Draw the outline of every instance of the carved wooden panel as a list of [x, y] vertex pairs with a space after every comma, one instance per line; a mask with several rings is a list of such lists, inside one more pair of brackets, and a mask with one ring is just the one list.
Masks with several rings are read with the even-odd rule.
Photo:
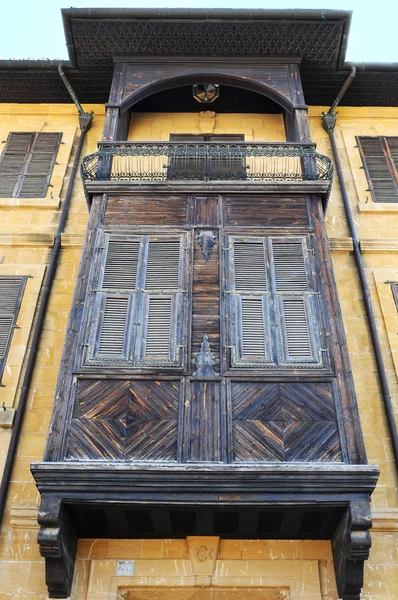
[[227, 198], [227, 226], [268, 227], [309, 227], [309, 216], [307, 208], [307, 200], [305, 196], [287, 198], [260, 196], [232, 196]]
[[188, 462], [195, 461], [225, 461], [225, 450], [226, 446], [225, 435], [225, 414], [224, 401], [221, 382], [201, 381], [191, 381], [187, 388], [184, 417], [184, 437], [183, 460]]
[[331, 383], [261, 383], [231, 382], [231, 418], [233, 453], [233, 461], [280, 461], [284, 462], [301, 461], [342, 461], [342, 455]]
[[179, 381], [105, 381], [85, 380], [79, 382], [68, 441], [67, 458], [73, 460], [160, 460], [175, 461], [177, 457], [177, 446], [179, 399]]
[[109, 197], [108, 199], [104, 221], [105, 226], [113, 225], [159, 225], [180, 226], [185, 224], [186, 220], [186, 211], [187, 195], [175, 196], [166, 195], [162, 196], [135, 196]]
[[203, 235], [203, 230], [196, 230], [194, 238], [193, 267], [193, 289], [192, 312], [192, 341], [191, 354], [192, 372], [196, 370], [195, 359], [200, 349], [205, 334], [210, 342], [211, 349], [215, 356], [214, 370], [219, 372], [220, 356], [220, 299], [219, 276], [219, 246], [218, 231], [208, 232], [208, 236]]

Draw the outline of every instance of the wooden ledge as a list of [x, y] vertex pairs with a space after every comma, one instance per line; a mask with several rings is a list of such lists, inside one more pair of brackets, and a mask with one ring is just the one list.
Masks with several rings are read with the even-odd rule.
[[32, 463], [31, 470], [41, 493], [55, 494], [65, 498], [87, 495], [91, 498], [100, 497], [109, 500], [122, 496], [124, 500], [151, 496], [152, 500], [161, 496], [180, 497], [185, 496], [185, 503], [193, 494], [197, 499], [201, 496], [206, 497], [208, 501], [232, 500], [237, 503], [252, 503], [266, 499], [273, 495], [294, 494], [296, 498], [307, 495], [315, 494], [326, 503], [331, 496], [357, 494], [371, 494], [376, 484], [379, 473], [378, 467], [373, 465], [353, 465], [330, 463], [272, 463], [231, 465], [216, 463], [211, 465], [193, 464], [158, 463], [103, 461], [83, 461], [79, 462], [54, 462]]
[[330, 181], [249, 181], [244, 180], [240, 181], [127, 181], [85, 181], [85, 188], [89, 194], [100, 194], [104, 193], [113, 194], [120, 193], [127, 194], [146, 193], [187, 193], [244, 193], [274, 193], [311, 194], [326, 195], [329, 189]]

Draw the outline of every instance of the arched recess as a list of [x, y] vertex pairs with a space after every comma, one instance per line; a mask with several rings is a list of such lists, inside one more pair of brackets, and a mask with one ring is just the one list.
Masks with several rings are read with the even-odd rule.
[[279, 106], [284, 117], [286, 141], [297, 142], [311, 142], [308, 124], [307, 113], [297, 64], [284, 63], [278, 61], [274, 64], [241, 64], [231, 65], [217, 64], [217, 58], [212, 65], [209, 61], [204, 65], [183, 64], [177, 61], [172, 61], [168, 64], [150, 61], [141, 65], [135, 63], [116, 63], [114, 84], [111, 91], [104, 130], [103, 140], [114, 141], [125, 141], [130, 111], [134, 111], [134, 105], [148, 97], [163, 91], [202, 82], [217, 83], [253, 92], [270, 100]]
[[293, 103], [290, 99], [275, 88], [268, 84], [247, 77], [222, 73], [211, 73], [198, 71], [197, 73], [177, 76], [160, 79], [136, 89], [122, 101], [119, 107], [121, 116], [128, 110], [132, 108], [136, 103], [153, 94], [170, 89], [202, 82], [223, 84], [252, 91], [268, 98], [280, 105], [282, 109], [290, 114], [294, 112], [294, 107]]

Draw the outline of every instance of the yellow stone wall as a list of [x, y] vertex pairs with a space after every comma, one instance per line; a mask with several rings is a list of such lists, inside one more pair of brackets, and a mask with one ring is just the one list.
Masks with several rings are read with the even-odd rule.
[[[0, 600], [45, 600], [47, 596], [44, 575], [44, 563], [39, 554], [36, 540], [38, 495], [29, 470], [30, 462], [42, 459], [56, 380], [87, 220], [87, 210], [81, 182], [78, 176], [66, 230], [63, 236], [61, 256], [46, 319], [10, 487], [0, 540]], [[327, 217], [327, 228], [331, 241], [334, 265], [358, 398], [361, 419], [369, 461], [381, 466], [380, 480], [372, 500], [375, 521], [371, 557], [366, 566], [363, 596], [364, 600], [398, 600], [398, 509], [397, 480], [361, 293], [350, 246], [339, 187], [335, 180]], [[0, 388], [0, 406], [16, 407], [31, 326], [62, 205], [79, 134], [75, 107], [71, 105], [0, 105], [0, 140], [6, 139], [9, 131], [61, 131], [63, 139], [47, 198], [34, 200], [0, 199], [0, 274], [31, 274], [18, 322], [21, 328], [14, 336], [4, 377], [6, 388]], [[374, 204], [370, 197], [355, 142], [355, 135], [398, 135], [398, 110], [377, 108], [343, 108], [339, 109], [336, 136], [362, 249], [393, 397], [398, 399], [398, 315], [387, 280], [398, 280], [398, 205]], [[265, 586], [273, 600], [272, 590], [286, 591], [293, 600], [332, 600], [337, 598], [329, 542], [279, 541], [220, 541], [212, 583], [220, 589], [215, 599], [240, 598], [258, 600], [258, 589]], [[184, 587], [187, 598], [196, 598], [194, 569], [187, 540], [80, 540], [73, 594], [74, 600], [110, 600], [133, 584], [115, 575], [117, 559], [136, 560], [134, 598], [148, 598], [140, 587], [162, 586], [164, 599], [168, 597], [165, 588]], [[212, 116], [187, 113], [143, 113], [132, 118], [129, 140], [168, 140], [170, 133], [244, 133], [246, 141], [285, 141], [282, 115], [237, 114]], [[332, 156], [328, 137], [322, 129], [320, 116], [325, 107], [310, 107], [310, 127], [319, 151]], [[95, 151], [104, 124], [104, 106], [84, 106], [94, 112], [94, 124], [86, 139], [83, 155]], [[0, 427], [0, 470], [8, 448], [11, 430]]]

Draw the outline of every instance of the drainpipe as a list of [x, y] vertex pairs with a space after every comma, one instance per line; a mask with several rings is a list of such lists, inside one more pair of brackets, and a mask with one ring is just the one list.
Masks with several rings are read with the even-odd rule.
[[0, 488], [0, 527], [2, 522], [10, 479], [23, 422], [29, 389], [34, 369], [48, 303], [56, 271], [61, 244], [61, 235], [65, 228], [77, 171], [80, 163], [80, 158], [85, 137], [92, 124], [92, 113], [86, 113], [81, 106], [62, 69], [62, 64], [57, 68], [78, 110], [79, 125], [81, 131], [64, 202], [62, 207], [60, 219], [51, 254], [42, 291], [42, 297], [33, 333], [32, 340], [22, 385], [11, 438]]
[[323, 113], [322, 121], [323, 127], [329, 136], [331, 144], [343, 200], [344, 207], [351, 236], [353, 243], [354, 254], [355, 258], [365, 304], [366, 313], [371, 335], [372, 342], [374, 351], [385, 410], [392, 443], [396, 466], [398, 471], [398, 437], [391, 396], [381, 349], [381, 345], [377, 331], [376, 322], [371, 302], [371, 298], [363, 264], [360, 246], [355, 227], [346, 186], [344, 179], [340, 160], [335, 140], [334, 131], [337, 120], [337, 113], [334, 112], [336, 108], [355, 76], [356, 70], [353, 66], [351, 72], [341, 90], [327, 113]]

